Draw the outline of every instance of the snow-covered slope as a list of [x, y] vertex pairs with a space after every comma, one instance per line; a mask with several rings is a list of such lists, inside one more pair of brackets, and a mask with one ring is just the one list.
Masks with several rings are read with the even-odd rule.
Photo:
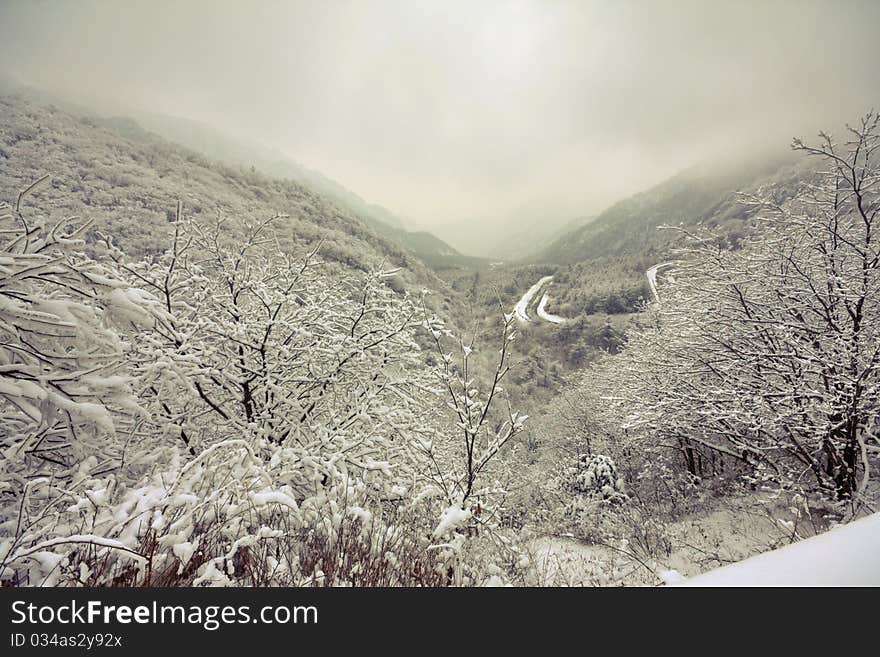
[[880, 513], [876, 513], [831, 530], [825, 533], [683, 581], [680, 585], [713, 587], [738, 586], [880, 586]]

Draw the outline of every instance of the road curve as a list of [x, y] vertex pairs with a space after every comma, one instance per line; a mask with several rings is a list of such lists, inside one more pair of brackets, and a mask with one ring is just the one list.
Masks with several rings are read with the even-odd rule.
[[[535, 297], [545, 285], [549, 284], [553, 280], [553, 276], [545, 276], [531, 287], [526, 292], [515, 306], [514, 311], [516, 318], [521, 322], [525, 323], [532, 321], [528, 314], [528, 309], [531, 305]], [[536, 311], [538, 316], [545, 321], [556, 324], [563, 323], [566, 319], [546, 312], [545, 307], [549, 298], [546, 292], [542, 297], [537, 307]]]
[[546, 312], [545, 307], [548, 300], [548, 295], [546, 292], [542, 297], [540, 302], [536, 310], [538, 316], [545, 321], [556, 324], [560, 324], [566, 321], [565, 318]]
[[677, 261], [670, 261], [662, 263], [653, 266], [646, 271], [646, 273], [651, 291], [655, 301], [659, 303], [660, 301], [656, 283], [657, 275], [659, 270], [677, 264]]
[[527, 311], [534, 297], [544, 285], [553, 280], [553, 276], [544, 276], [527, 291], [516, 305], [514, 309], [515, 314], [518, 320], [522, 322], [531, 322]]

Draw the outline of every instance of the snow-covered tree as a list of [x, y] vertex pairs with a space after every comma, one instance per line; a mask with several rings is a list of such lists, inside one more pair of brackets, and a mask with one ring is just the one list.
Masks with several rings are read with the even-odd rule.
[[119, 251], [113, 257], [140, 284], [161, 299], [170, 319], [139, 343], [137, 365], [144, 396], [152, 399], [155, 415], [194, 452], [231, 437], [248, 438], [284, 473], [282, 478], [304, 496], [329, 483], [367, 477], [376, 482], [394, 480], [396, 486], [411, 486], [413, 475], [410, 448], [415, 435], [429, 429], [418, 417], [429, 401], [423, 356], [412, 335], [419, 322], [416, 305], [405, 295], [395, 294], [382, 280], [396, 272], [378, 271], [361, 279], [322, 276], [318, 247], [298, 259], [284, 252], [274, 238], [271, 225], [284, 217], [244, 224], [243, 234], [233, 239], [221, 220], [206, 226], [179, 216], [171, 249], [157, 260], [129, 266]]
[[670, 282], [661, 289], [661, 303], [652, 310], [654, 323], [633, 332], [623, 356], [618, 360], [619, 386], [611, 401], [624, 427], [651, 437], [655, 443], [676, 448], [692, 474], [712, 474], [725, 465], [739, 464], [758, 477], [801, 485], [812, 484], [838, 499], [850, 499], [865, 488], [870, 474], [870, 453], [879, 450], [876, 422], [880, 401], [880, 247], [878, 240], [880, 191], [878, 115], [871, 113], [848, 131], [848, 138], [841, 146], [825, 133], [816, 147], [796, 140], [793, 148], [821, 161], [822, 169], [815, 179], [805, 180], [793, 198], [779, 205], [770, 189], [744, 200], [756, 208], [759, 233], [740, 250], [725, 249], [705, 234], [691, 234]]
[[[452, 334], [438, 317], [425, 313], [424, 326], [429, 330], [435, 346], [437, 361], [435, 375], [451, 418], [449, 428], [432, 439], [420, 443], [419, 447], [430, 467], [429, 480], [448, 506], [435, 532], [438, 536], [469, 523], [475, 528], [495, 525], [511, 474], [505, 471], [499, 455], [512, 439], [522, 431], [527, 417], [513, 410], [504, 392], [502, 384], [510, 369], [511, 346], [515, 339], [514, 313], [506, 314], [502, 311], [502, 326], [497, 362], [490, 381], [481, 381], [472, 364], [475, 340], [468, 343]], [[507, 403], [503, 411], [498, 411], [499, 402]], [[446, 343], [455, 344], [451, 349]]]
[[[464, 374], [456, 384], [441, 344], [439, 319], [425, 320], [425, 307], [385, 283], [395, 272], [380, 269], [365, 275], [323, 271], [319, 246], [296, 256], [278, 243], [272, 228], [285, 217], [234, 224], [190, 220], [178, 205], [170, 248], [160, 256], [133, 263], [106, 237], [95, 250], [98, 259], [79, 252], [86, 225], [66, 231], [66, 221], [51, 229], [23, 217], [19, 203], [2, 219], [11, 225], [0, 261], [0, 329], [5, 337], [0, 366], [4, 484], [0, 539], [0, 579], [17, 583], [140, 584], [437, 584], [468, 581], [459, 556], [431, 550], [431, 540], [450, 532], [462, 537], [457, 517], [479, 518], [467, 504], [475, 495], [487, 498], [500, 487], [481, 482], [499, 451], [521, 428], [524, 418], [511, 413], [500, 424], [490, 411], [508, 367], [510, 325], [506, 325], [498, 370], [487, 394], [479, 397], [464, 353]], [[415, 337], [428, 326], [441, 355], [441, 381], [458, 407], [455, 435], [463, 431], [466, 441], [454, 440], [442, 415], [441, 392]]]
[[152, 329], [162, 312], [157, 300], [82, 253], [88, 222], [79, 222], [73, 217], [49, 224], [43, 217], [29, 217], [22, 209], [22, 199], [50, 178], [45, 176], [20, 193], [14, 205], [0, 205], [0, 340], [0, 473], [1, 572], [9, 557], [29, 541], [46, 537], [40, 524], [73, 499], [83, 482], [123, 468], [138, 472], [150, 450], [142, 441], [147, 412], [139, 405], [125, 361], [127, 332]]

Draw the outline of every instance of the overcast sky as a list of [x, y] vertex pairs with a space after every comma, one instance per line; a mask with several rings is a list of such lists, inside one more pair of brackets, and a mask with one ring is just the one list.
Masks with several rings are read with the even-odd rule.
[[822, 2], [550, 1], [419, 1], [335, 0], [305, 2], [175, 1], [60, 2], [1, 0], [0, 11], [0, 67], [29, 83], [86, 98], [116, 100], [149, 110], [188, 117], [275, 148], [324, 173], [365, 197], [442, 234], [442, 225], [470, 220], [499, 222], [528, 210], [537, 219], [593, 214], [618, 199], [661, 180], [694, 162], [763, 142], [786, 144], [792, 135], [853, 120], [880, 100], [880, 2], [849, 0]]

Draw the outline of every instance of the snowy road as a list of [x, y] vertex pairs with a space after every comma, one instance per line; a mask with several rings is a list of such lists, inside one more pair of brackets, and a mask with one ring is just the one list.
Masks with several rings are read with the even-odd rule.
[[536, 311], [538, 316], [546, 321], [557, 324], [565, 323], [565, 319], [559, 316], [546, 312], [545, 307], [548, 300], [548, 295], [545, 293], [542, 297]]
[[528, 309], [531, 304], [534, 297], [544, 285], [553, 280], [553, 276], [546, 276], [542, 278], [527, 291], [515, 306], [514, 311], [518, 320], [522, 322], [529, 322], [531, 321], [528, 315]]
[[646, 275], [648, 279], [650, 288], [655, 301], [659, 303], [660, 299], [657, 289], [657, 281], [656, 281], [659, 270], [676, 264], [676, 261], [670, 261], [655, 265], [647, 270]]
[[[530, 322], [531, 320], [528, 314], [528, 310], [536, 296], [544, 286], [548, 284], [553, 280], [553, 276], [546, 276], [542, 278], [528, 290], [514, 307], [514, 311], [515, 315], [520, 322]], [[536, 309], [538, 317], [550, 323], [559, 324], [564, 322], [566, 319], [546, 312], [545, 307], [549, 299], [546, 293], [542, 297]]]
[[[528, 289], [514, 307], [515, 316], [522, 323], [532, 322], [528, 312], [535, 298], [545, 286], [552, 282], [554, 276], [544, 276]], [[657, 287], [657, 277], [660, 270], [673, 266], [680, 261], [668, 261], [651, 266], [645, 273], [649, 283], [651, 293], [655, 301], [659, 303], [660, 299]], [[549, 323], [560, 324], [566, 322], [565, 318], [546, 312], [546, 306], [549, 300], [548, 294], [544, 293], [537, 305], [536, 313], [539, 318]]]

